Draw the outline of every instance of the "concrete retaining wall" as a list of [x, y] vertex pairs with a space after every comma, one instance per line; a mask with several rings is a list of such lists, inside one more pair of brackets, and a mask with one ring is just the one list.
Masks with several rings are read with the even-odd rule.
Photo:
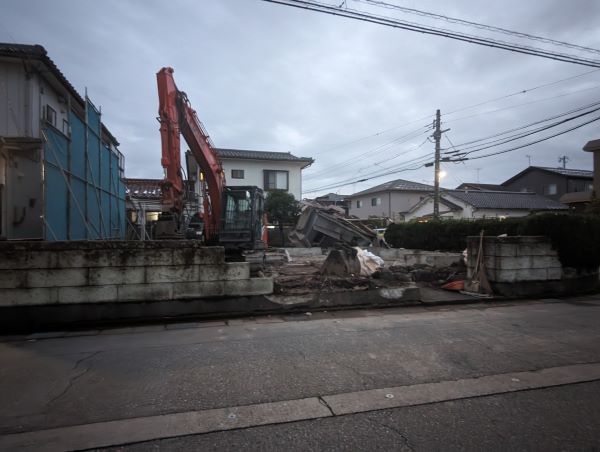
[[0, 306], [42, 305], [53, 304], [178, 300], [232, 296], [247, 296], [273, 293], [273, 283], [271, 278], [250, 278], [249, 264], [245, 262], [226, 263], [223, 247], [203, 247], [193, 241], [128, 242], [122, 241], [73, 241], [69, 242], [0, 242]]
[[[562, 267], [556, 251], [546, 237], [536, 236], [514, 236], [510, 237], [484, 237], [483, 250], [486, 273], [490, 282], [494, 283], [510, 283], [526, 281], [554, 281], [562, 279]], [[468, 251], [467, 276], [471, 278], [476, 262], [480, 237], [467, 237]]]

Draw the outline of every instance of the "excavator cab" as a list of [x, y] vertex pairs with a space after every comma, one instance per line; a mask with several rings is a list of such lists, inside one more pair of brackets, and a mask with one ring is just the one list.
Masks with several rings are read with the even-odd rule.
[[266, 248], [261, 239], [262, 221], [264, 210], [264, 195], [263, 190], [255, 186], [236, 186], [234, 187], [226, 187], [223, 192], [221, 225], [219, 235], [219, 244], [229, 250], [258, 250]]

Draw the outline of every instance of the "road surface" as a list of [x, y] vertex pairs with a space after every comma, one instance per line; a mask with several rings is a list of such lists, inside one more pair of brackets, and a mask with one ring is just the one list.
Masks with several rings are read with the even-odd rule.
[[2, 338], [0, 345], [0, 450], [68, 450], [77, 449], [144, 450], [490, 450], [600, 450], [600, 295], [567, 299], [479, 304], [448, 307], [348, 311], [196, 323], [186, 323]]

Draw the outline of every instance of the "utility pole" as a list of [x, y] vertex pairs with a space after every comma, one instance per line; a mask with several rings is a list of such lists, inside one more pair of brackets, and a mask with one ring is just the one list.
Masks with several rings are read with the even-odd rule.
[[437, 220], [439, 217], [439, 212], [440, 190], [439, 184], [440, 178], [440, 152], [441, 148], [440, 144], [442, 133], [449, 131], [450, 129], [441, 130], [441, 114], [439, 108], [436, 112], [436, 117], [434, 123], [434, 129], [433, 137], [435, 140], [435, 153], [434, 166], [435, 170], [434, 187], [434, 205], [433, 218]]
[[481, 182], [480, 181], [479, 175], [481, 168], [476, 168], [477, 178], [477, 183]]
[[567, 168], [566, 167], [566, 163], [571, 159], [565, 155], [561, 157], [559, 157], [558, 161], [563, 163], [563, 169]]
[[531, 166], [531, 155], [526, 155], [526, 157], [528, 160], [528, 166]]

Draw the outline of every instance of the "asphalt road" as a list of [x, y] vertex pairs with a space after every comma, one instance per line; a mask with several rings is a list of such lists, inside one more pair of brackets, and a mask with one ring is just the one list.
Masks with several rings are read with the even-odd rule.
[[[108, 436], [113, 424], [93, 424], [117, 420], [135, 420], [163, 414], [195, 412], [295, 400], [357, 393], [382, 388], [425, 386], [423, 392], [430, 393], [428, 384], [462, 382], [465, 387], [482, 377], [600, 363], [600, 297], [582, 297], [577, 299], [435, 308], [404, 308], [339, 312], [281, 318], [276, 317], [197, 324], [175, 324], [58, 335], [4, 338], [0, 346], [0, 432], [5, 438], [56, 427], [58, 436], [79, 425], [105, 426]], [[437, 449], [548, 450], [600, 450], [600, 382], [545, 383], [541, 379], [536, 389], [507, 393], [501, 385], [482, 396], [455, 396], [425, 404], [366, 412], [355, 404], [357, 412], [343, 415], [315, 412], [296, 422], [279, 421], [273, 414], [242, 428], [198, 435], [165, 431], [157, 437], [179, 436], [129, 445], [124, 449], [207, 450], [215, 449], [296, 450], [433, 450]], [[119, 424], [126, 430], [129, 422]]]

